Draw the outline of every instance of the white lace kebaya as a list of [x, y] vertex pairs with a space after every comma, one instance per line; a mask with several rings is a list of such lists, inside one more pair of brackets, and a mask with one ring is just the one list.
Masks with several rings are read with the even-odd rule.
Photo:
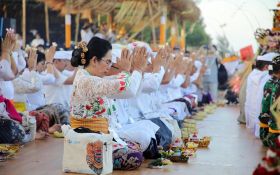
[[[134, 71], [130, 74], [125, 72], [123, 72], [115, 76], [106, 77], [102, 78], [95, 76], [89, 75], [91, 74], [84, 69], [79, 69], [76, 75], [73, 85], [73, 92], [71, 98], [71, 117], [78, 119], [105, 118], [107, 118], [110, 122], [110, 117], [116, 109], [112, 99], [115, 98], [130, 98], [136, 95], [140, 85], [142, 79], [142, 75], [139, 71]], [[109, 122], [110, 126], [113, 124]]]

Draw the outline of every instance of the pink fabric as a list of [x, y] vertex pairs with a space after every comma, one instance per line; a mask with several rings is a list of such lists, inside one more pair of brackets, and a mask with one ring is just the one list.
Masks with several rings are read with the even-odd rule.
[[2, 96], [0, 96], [0, 102], [4, 102], [6, 105], [6, 110], [8, 113], [10, 118], [19, 122], [22, 123], [22, 116], [18, 113], [13, 105], [10, 100], [5, 98]]

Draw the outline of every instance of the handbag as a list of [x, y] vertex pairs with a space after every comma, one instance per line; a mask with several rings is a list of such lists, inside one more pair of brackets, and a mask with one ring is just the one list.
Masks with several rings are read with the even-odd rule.
[[97, 133], [83, 133], [74, 132], [78, 130], [74, 130], [68, 125], [63, 125], [62, 130], [64, 134], [64, 142], [63, 165], [63, 172], [81, 173], [86, 174], [104, 175], [112, 173], [113, 169], [112, 151], [113, 149], [113, 137], [111, 134]]

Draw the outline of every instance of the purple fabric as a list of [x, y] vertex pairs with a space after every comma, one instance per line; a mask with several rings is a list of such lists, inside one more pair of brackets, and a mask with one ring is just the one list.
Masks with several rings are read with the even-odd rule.
[[128, 141], [126, 141], [127, 145], [125, 148], [118, 149], [113, 152], [113, 168], [116, 170], [133, 170], [139, 168], [144, 160], [143, 155], [138, 144]]

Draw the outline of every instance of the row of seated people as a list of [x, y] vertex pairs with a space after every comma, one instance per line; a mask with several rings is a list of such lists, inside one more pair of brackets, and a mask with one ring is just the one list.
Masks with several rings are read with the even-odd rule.
[[[147, 158], [154, 158], [158, 156], [157, 146], [161, 146], [165, 149], [176, 140], [181, 139], [180, 123], [185, 117], [190, 116], [197, 98], [196, 92], [198, 91], [197, 85], [203, 73], [201, 62], [195, 61], [195, 54], [190, 58], [183, 58], [181, 54], [174, 55], [170, 49], [166, 48], [160, 49], [157, 53], [153, 53], [147, 44], [139, 42], [132, 43], [124, 48], [116, 44], [112, 46], [108, 41], [94, 37], [88, 44], [82, 43], [72, 53], [68, 51], [59, 51], [53, 46], [43, 54], [30, 49], [26, 68], [15, 73], [13, 69], [16, 65], [19, 69], [19, 65], [13, 61], [17, 59], [6, 54], [7, 50], [2, 50], [0, 65], [0, 86], [2, 94], [0, 101], [2, 106], [1, 121], [11, 129], [0, 131], [0, 139], [2, 143], [9, 143], [26, 142], [34, 138], [41, 139], [45, 138], [51, 133], [61, 130], [61, 124], [69, 124], [74, 128], [86, 128], [94, 131], [109, 132], [113, 134], [115, 140], [113, 157], [114, 157], [114, 169], [134, 169], [140, 166], [143, 160], [143, 155]], [[30, 121], [36, 119], [36, 135], [26, 137], [32, 134]], [[13, 106], [23, 111], [28, 111], [19, 114], [15, 111]], [[13, 37], [11, 33], [5, 39]], [[11, 92], [12, 96], [4, 92]], [[3, 124], [0, 128], [4, 129]]]

